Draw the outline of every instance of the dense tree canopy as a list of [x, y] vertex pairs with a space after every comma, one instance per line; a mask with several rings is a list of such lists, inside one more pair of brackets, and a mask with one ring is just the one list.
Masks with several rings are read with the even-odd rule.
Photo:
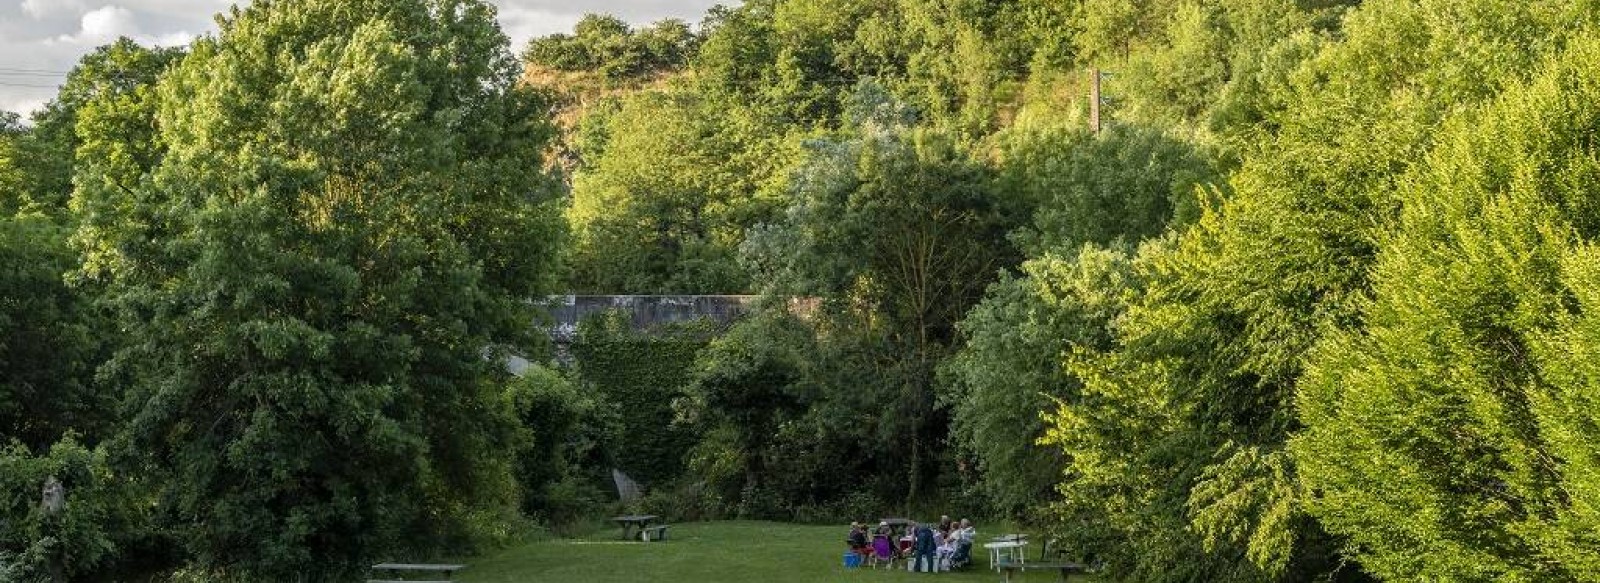
[[[147, 49], [125, 39], [87, 54], [50, 105], [30, 119], [0, 114], [0, 579], [109, 578], [147, 571], [195, 578], [342, 579], [373, 557], [469, 552], [532, 519], [555, 526], [621, 510], [693, 519], [729, 516], [827, 522], [942, 513], [1021, 520], [1116, 582], [1595, 581], [1599, 568], [1595, 252], [1600, 9], [1590, 0], [752, 0], [710, 10], [699, 24], [587, 15], [572, 32], [533, 39], [513, 58], [485, 0], [261, 0], [223, 15], [220, 32], [185, 49]], [[760, 294], [743, 320], [636, 329], [627, 314], [596, 315], [556, 354], [541, 342], [541, 295], [552, 294]], [[30, 502], [51, 474], [78, 492], [68, 513], [50, 516]], [[645, 495], [623, 503], [613, 496], [613, 468], [638, 479]]]
[[[353, 566], [383, 550], [460, 537], [476, 514], [513, 502], [502, 452], [511, 420], [498, 403], [496, 354], [528, 342], [529, 296], [549, 288], [556, 237], [550, 185], [532, 162], [550, 134], [538, 98], [510, 87], [516, 71], [488, 6], [478, 2], [370, 2], [353, 11], [348, 1], [296, 0], [258, 4], [230, 14], [217, 38], [202, 40], [156, 88], [156, 141], [166, 149], [149, 173], [125, 172], [104, 155], [77, 195], [85, 212], [83, 279], [103, 287], [129, 342], [106, 370], [128, 381], [126, 443], [153, 468], [174, 476], [166, 496], [199, 562], [270, 576]], [[136, 143], [85, 145], [114, 153], [139, 149]], [[137, 140], [138, 134], [107, 132], [103, 140]]]

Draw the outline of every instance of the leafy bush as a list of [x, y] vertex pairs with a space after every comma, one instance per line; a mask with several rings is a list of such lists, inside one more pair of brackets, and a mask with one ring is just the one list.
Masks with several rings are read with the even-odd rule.
[[685, 478], [665, 487], [653, 489], [630, 506], [644, 513], [659, 515], [670, 521], [696, 521], [715, 520], [728, 517], [729, 513], [724, 500], [714, 489], [709, 488], [703, 483], [689, 478]]
[[522, 424], [521, 444], [516, 459], [515, 473], [523, 491], [523, 510], [530, 516], [553, 526], [566, 525], [596, 513], [607, 498], [601, 485], [608, 479], [606, 447], [613, 445], [620, 432], [620, 422], [615, 411], [596, 394], [580, 390], [579, 385], [557, 370], [535, 365], [509, 386], [507, 393], [509, 404]]
[[539, 66], [560, 71], [589, 71], [601, 73], [608, 79], [618, 80], [645, 75], [652, 72], [679, 68], [684, 65], [695, 50], [699, 40], [685, 22], [669, 19], [636, 31], [619, 18], [607, 15], [588, 14], [578, 22], [572, 35], [558, 34], [536, 38], [530, 41], [523, 54], [524, 60]]
[[[34, 455], [18, 444], [0, 449], [0, 574], [9, 571], [9, 578], [0, 577], [4, 581], [48, 581], [52, 563], [59, 566], [63, 575], [74, 578], [134, 571], [166, 557], [164, 553], [143, 553], [161, 541], [153, 526], [147, 486], [111, 470], [103, 450], [85, 448], [70, 436], [52, 446], [45, 455]], [[65, 503], [59, 515], [48, 515], [40, 504], [43, 485], [48, 477], [55, 477], [65, 488]]]

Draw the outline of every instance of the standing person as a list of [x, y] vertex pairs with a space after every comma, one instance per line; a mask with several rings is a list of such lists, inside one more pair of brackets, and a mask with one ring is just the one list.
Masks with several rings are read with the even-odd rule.
[[920, 524], [914, 529], [913, 556], [910, 570], [918, 572], [932, 572], [936, 570], [937, 549], [933, 534], [933, 529], [928, 525]]
[[941, 515], [938, 527], [940, 531], [948, 535], [952, 528], [952, 519], [947, 515]]

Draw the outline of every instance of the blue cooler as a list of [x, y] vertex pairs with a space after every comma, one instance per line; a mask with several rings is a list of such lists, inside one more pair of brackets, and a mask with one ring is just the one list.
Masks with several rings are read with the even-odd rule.
[[845, 568], [852, 569], [860, 567], [862, 562], [862, 558], [860, 554], [853, 551], [844, 553], [843, 564]]

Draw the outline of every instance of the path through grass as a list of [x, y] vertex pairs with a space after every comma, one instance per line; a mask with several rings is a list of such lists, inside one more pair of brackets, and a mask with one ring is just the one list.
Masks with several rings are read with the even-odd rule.
[[[962, 572], [933, 575], [869, 569], [846, 570], [842, 566], [843, 538], [848, 528], [745, 521], [673, 524], [668, 540], [656, 544], [616, 541], [617, 531], [609, 530], [576, 539], [550, 539], [524, 544], [484, 557], [468, 560], [469, 567], [458, 579], [466, 583], [580, 582], [591, 583], [689, 582], [702, 583], [773, 583], [834, 581], [871, 583], [931, 580], [930, 576], [949, 583], [968, 581], [999, 582], [1000, 576], [987, 568], [988, 557], [980, 546], [975, 554], [978, 563]], [[1022, 581], [1058, 581], [1055, 574], [1029, 573]], [[1093, 579], [1073, 577], [1073, 582], [1093, 583]], [[993, 533], [979, 532], [980, 541]]]

